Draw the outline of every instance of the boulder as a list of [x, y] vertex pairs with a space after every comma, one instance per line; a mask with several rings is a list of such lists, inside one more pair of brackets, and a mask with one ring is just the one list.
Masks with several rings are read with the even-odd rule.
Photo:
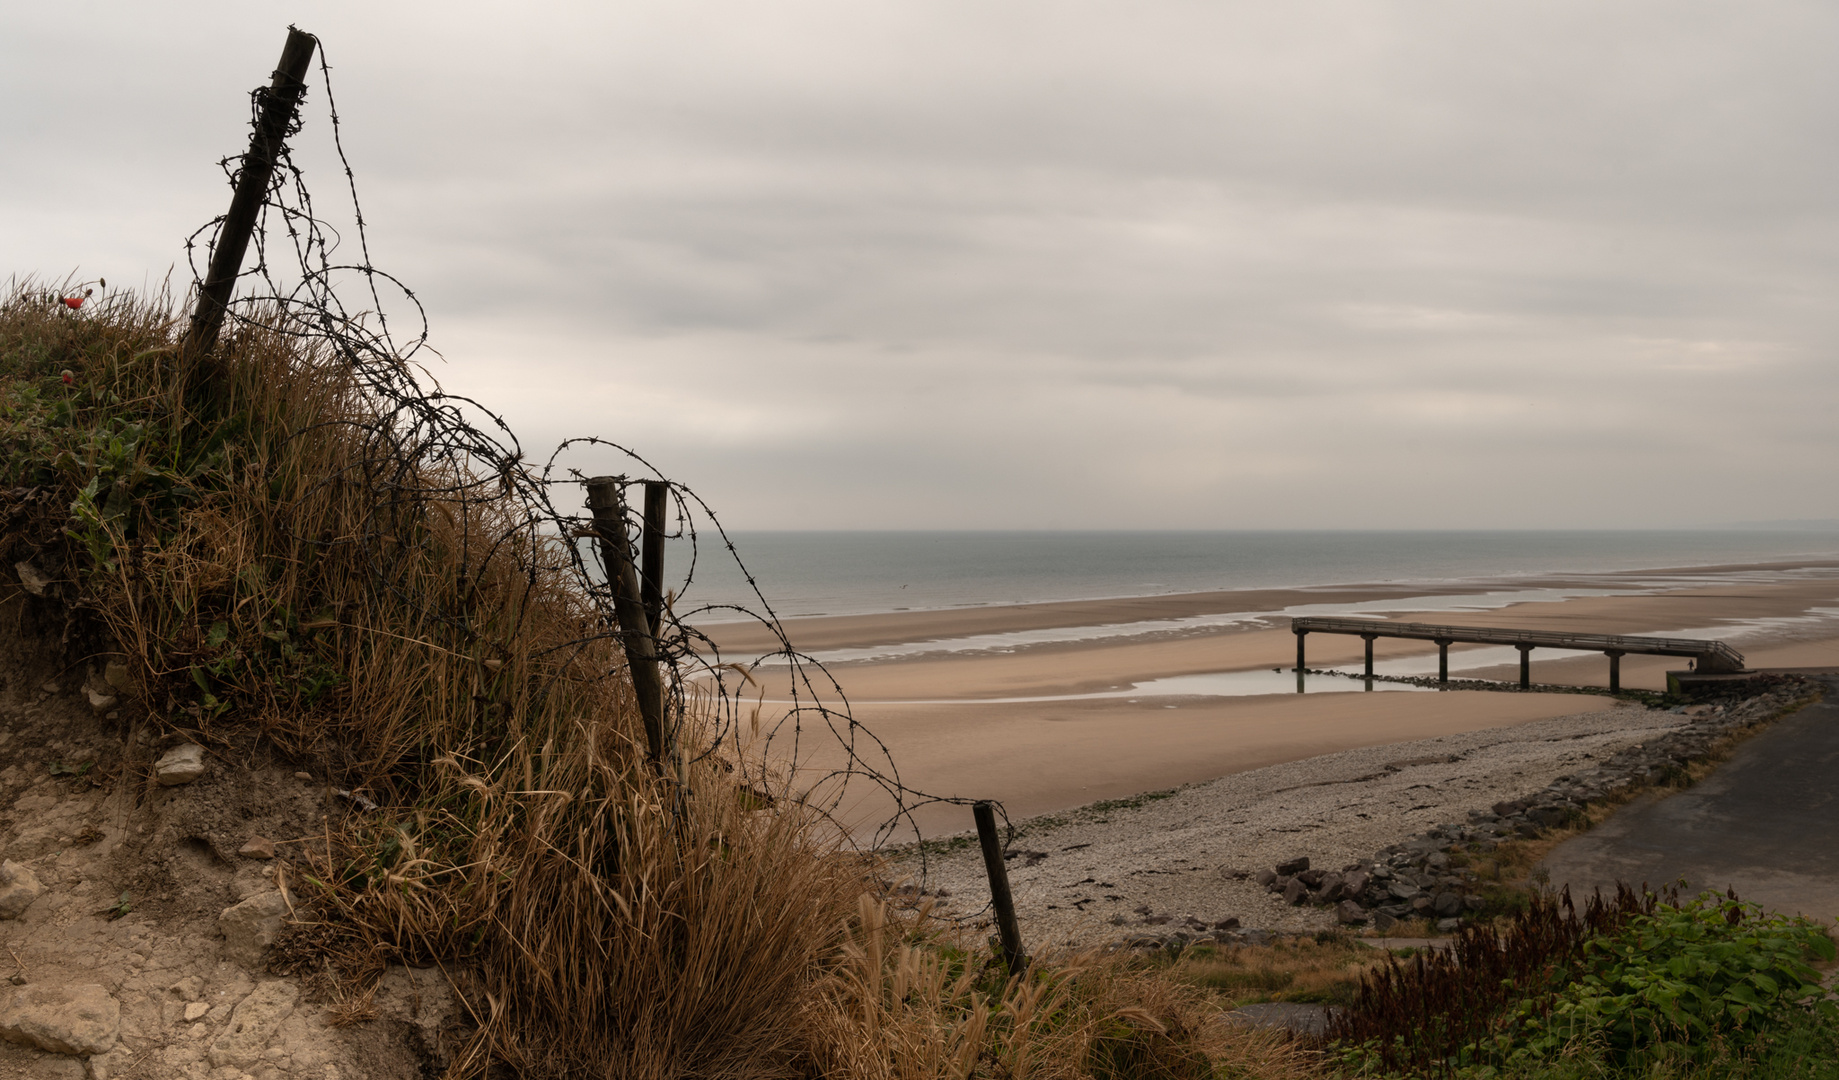
[[1349, 925], [1364, 922], [1367, 918], [1367, 913], [1359, 904], [1351, 900], [1343, 900], [1336, 906], [1335, 913], [1338, 922]]
[[1434, 902], [1434, 907], [1437, 914], [1444, 917], [1450, 917], [1459, 915], [1462, 909], [1462, 898], [1458, 893], [1445, 891], [1436, 895]]
[[1301, 874], [1310, 868], [1310, 859], [1305, 856], [1300, 856], [1276, 865], [1276, 874], [1280, 876]]
[[1285, 902], [1293, 906], [1301, 905], [1309, 896], [1309, 888], [1299, 879], [1293, 879], [1285, 889], [1283, 895]]
[[1366, 892], [1371, 878], [1365, 871], [1355, 870], [1345, 875], [1343, 882], [1345, 895], [1357, 897]]
[[1377, 911], [1372, 914], [1372, 924], [1374, 929], [1381, 933], [1389, 932], [1396, 925], [1398, 920], [1391, 915], [1383, 911]]
[[1346, 887], [1345, 880], [1340, 874], [1328, 873], [1323, 876], [1316, 888], [1316, 901], [1324, 903], [1333, 903], [1342, 899], [1346, 894]]
[[154, 765], [155, 777], [162, 786], [176, 786], [190, 783], [202, 776], [205, 770], [203, 746], [193, 743], [186, 743], [167, 751]]
[[289, 910], [285, 896], [280, 891], [268, 891], [251, 897], [221, 912], [217, 923], [225, 938], [224, 954], [227, 959], [249, 969], [259, 969], [265, 951], [279, 933]]
[[43, 886], [29, 867], [9, 860], [0, 864], [0, 919], [16, 919], [44, 892]]
[[120, 1027], [120, 1006], [103, 986], [94, 984], [34, 984], [12, 990], [0, 999], [0, 1037], [55, 1053], [74, 1055], [105, 1054], [114, 1047]]
[[280, 979], [259, 984], [233, 1011], [228, 1026], [211, 1045], [208, 1054], [210, 1064], [218, 1067], [231, 1066], [244, 1070], [260, 1061], [281, 1024], [291, 1015], [299, 997], [299, 989], [291, 982]]
[[1257, 872], [1252, 878], [1259, 886], [1268, 888], [1273, 884], [1278, 876], [1274, 870], [1266, 869]]

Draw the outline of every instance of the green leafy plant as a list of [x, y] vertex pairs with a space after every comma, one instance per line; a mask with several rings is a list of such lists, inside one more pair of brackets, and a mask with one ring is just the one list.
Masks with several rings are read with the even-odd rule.
[[1503, 1032], [1475, 1046], [1480, 1055], [1511, 1063], [1554, 1059], [1581, 1042], [1598, 1046], [1608, 1059], [1624, 1066], [1663, 1060], [1691, 1061], [1713, 1051], [1741, 1051], [1793, 1009], [1833, 1015], [1839, 1006], [1823, 998], [1819, 975], [1809, 960], [1833, 960], [1836, 948], [1821, 926], [1809, 919], [1766, 915], [1759, 906], [1709, 892], [1691, 903], [1659, 906], [1653, 913], [1633, 919], [1621, 932], [1585, 943], [1585, 970], [1548, 1003], [1522, 1000], [1510, 1016]]

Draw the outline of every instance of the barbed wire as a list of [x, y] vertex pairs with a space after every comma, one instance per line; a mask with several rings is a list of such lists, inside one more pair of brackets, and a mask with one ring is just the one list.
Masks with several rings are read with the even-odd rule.
[[[317, 210], [289, 142], [304, 128], [299, 110], [291, 112], [252, 236], [253, 263], [238, 273], [239, 295], [225, 308], [226, 322], [299, 338], [350, 366], [370, 406], [362, 422], [367, 452], [351, 471], [374, 497], [370, 520], [355, 542], [374, 584], [461, 634], [470, 634], [468, 583], [438, 596], [408, 593], [410, 576], [393, 572], [392, 561], [408, 557], [414, 546], [400, 541], [434, 503], [459, 511], [461, 543], [472, 545], [485, 522], [506, 521], [480, 552], [462, 551], [462, 566], [503, 554], [519, 560], [531, 588], [555, 566], [539, 564], [534, 554], [561, 543], [568, 576], [593, 605], [604, 630], [562, 646], [572, 648], [650, 629], [619, 627], [606, 567], [578, 541], [600, 528], [590, 515], [558, 506], [562, 491], [580, 492], [588, 476], [568, 462], [583, 452], [609, 454], [625, 467], [608, 470], [629, 483], [657, 480], [666, 484], [675, 527], [666, 535], [688, 554], [660, 614], [655, 646], [665, 670], [672, 744], [688, 722], [707, 726], [696, 762], [721, 752], [763, 796], [795, 800], [827, 816], [857, 850], [881, 851], [906, 832], [913, 837], [923, 892], [930, 864], [917, 812], [933, 805], [970, 806], [976, 799], [923, 792], [903, 782], [889, 746], [853, 716], [844, 688], [820, 661], [797, 649], [714, 509], [687, 484], [671, 478], [633, 448], [596, 435], [563, 440], [540, 467], [533, 468], [507, 420], [472, 398], [444, 393], [413, 359], [428, 346], [429, 324], [423, 303], [403, 281], [373, 265], [355, 173], [347, 158], [323, 39], [316, 51], [334, 149], [346, 181], [358, 248], [357, 262], [336, 261], [343, 237]], [[788, 707], [756, 736], [757, 764], [738, 746], [748, 689], [762, 687], [762, 672], [783, 668], [789, 690]], [[695, 588], [708, 534], [746, 582], [750, 603], [695, 602]], [[741, 662], [727, 659], [715, 639], [697, 627], [712, 620], [753, 623], [769, 632], [775, 648]], [[840, 818], [852, 786], [877, 788], [894, 810], [867, 830], [850, 830]], [[199, 248], [208, 262], [225, 219], [220, 215], [185, 240], [195, 296], [200, 287]], [[399, 338], [391, 332], [386, 295], [412, 308], [413, 334]], [[820, 737], [840, 762], [801, 777], [801, 762], [827, 749], [807, 745]], [[369, 305], [353, 311], [340, 296], [339, 286], [354, 277]], [[257, 126], [275, 88], [266, 85], [251, 92], [252, 127]], [[991, 800], [1003, 826], [1006, 854], [1016, 832], [1000, 802]], [[228, 156], [218, 163], [234, 189], [243, 159]], [[628, 509], [621, 541], [628, 544], [642, 525]], [[746, 715], [751, 727], [766, 701], [763, 689]], [[967, 922], [985, 917], [986, 908], [949, 917]], [[308, 86], [300, 84], [294, 99], [304, 108]], [[774, 778], [773, 761], [789, 763]]]

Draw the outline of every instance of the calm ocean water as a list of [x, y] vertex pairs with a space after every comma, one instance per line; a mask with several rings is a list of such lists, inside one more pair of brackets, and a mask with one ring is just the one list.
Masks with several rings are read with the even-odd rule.
[[[734, 535], [736, 549], [780, 617], [878, 612], [1237, 589], [1368, 583], [1446, 583], [1554, 573], [1579, 573], [1839, 557], [1839, 532], [1731, 531], [1476, 531], [1010, 532], [742, 532]], [[743, 578], [724, 554], [710, 545], [679, 611], [709, 603], [752, 603]]]

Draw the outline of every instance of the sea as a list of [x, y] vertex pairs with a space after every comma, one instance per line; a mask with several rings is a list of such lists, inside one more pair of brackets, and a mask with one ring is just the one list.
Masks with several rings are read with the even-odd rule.
[[[1716, 530], [1583, 531], [743, 531], [730, 534], [738, 561], [704, 535], [691, 580], [678, 603], [677, 611], [734, 604], [758, 612], [764, 603], [780, 618], [894, 612], [1261, 588], [1302, 588], [1357, 584], [1405, 584], [1433, 593], [1466, 584], [1558, 575], [1652, 572], [1721, 565], [1839, 559], [1839, 530], [1722, 529]], [[673, 544], [669, 576], [681, 582], [686, 555], [680, 543]], [[714, 609], [696, 620], [709, 625], [743, 617]]]

